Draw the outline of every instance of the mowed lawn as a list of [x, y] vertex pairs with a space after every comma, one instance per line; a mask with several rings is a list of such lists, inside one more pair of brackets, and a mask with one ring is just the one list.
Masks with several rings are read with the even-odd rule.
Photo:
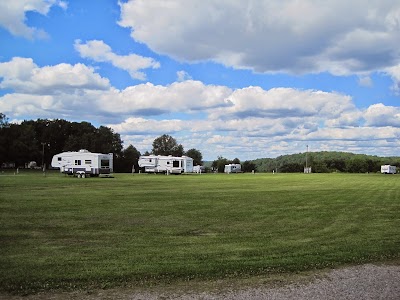
[[41, 173], [21, 173], [17, 175], [10, 174], [0, 175], [0, 290], [21, 293], [58, 288], [62, 289], [96, 287], [132, 286], [152, 283], [196, 279], [212, 279], [293, 272], [369, 262], [386, 261], [400, 258], [400, 175], [357, 174], [204, 174], [173, 176], [146, 174], [115, 174], [115, 178], [92, 178], [80, 179], [49, 172], [45, 178]]

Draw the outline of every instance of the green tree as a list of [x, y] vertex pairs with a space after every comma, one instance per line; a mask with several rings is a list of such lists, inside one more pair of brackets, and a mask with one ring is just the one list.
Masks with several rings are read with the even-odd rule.
[[244, 161], [242, 165], [242, 171], [245, 172], [251, 172], [256, 170], [256, 164], [251, 161], [247, 161], [249, 160], [245, 161]]
[[219, 173], [223, 173], [224, 171], [225, 165], [229, 163], [228, 159], [225, 158], [221, 156], [220, 155], [217, 159], [212, 162], [212, 167], [213, 169], [218, 171]]
[[368, 165], [365, 159], [358, 157], [354, 157], [346, 162], [346, 168], [348, 172], [353, 173], [366, 173], [368, 170]]
[[181, 156], [184, 154], [184, 150], [182, 145], [177, 143], [176, 139], [169, 135], [165, 134], [154, 140], [152, 145], [153, 147], [152, 153], [155, 155], [164, 155]]
[[200, 151], [194, 148], [187, 151], [186, 151], [185, 155], [192, 158], [193, 160], [193, 164], [194, 166], [198, 165], [202, 165], [203, 163], [202, 159], [202, 155]]
[[122, 150], [122, 151], [121, 155], [116, 158], [114, 164], [114, 168], [116, 172], [123, 172], [125, 173], [132, 172], [132, 168], [134, 168], [135, 172], [138, 172], [139, 168], [138, 164], [138, 160], [141, 154], [140, 153], [133, 145], [129, 145], [126, 149]]
[[237, 158], [233, 159], [230, 163], [235, 164], [240, 164], [241, 163], [239, 158]]

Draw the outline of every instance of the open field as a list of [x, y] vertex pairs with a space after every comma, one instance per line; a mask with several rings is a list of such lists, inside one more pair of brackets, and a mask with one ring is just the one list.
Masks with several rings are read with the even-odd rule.
[[210, 174], [177, 176], [116, 174], [114, 178], [105, 179], [95, 178], [78, 179], [54, 173], [47, 174], [22, 172], [18, 175], [0, 174], [0, 290], [6, 292], [23, 293], [54, 289], [102, 288], [143, 285], [197, 279], [203, 280], [289, 273], [371, 262], [382, 262], [400, 258], [400, 177], [396, 175], [364, 174]]

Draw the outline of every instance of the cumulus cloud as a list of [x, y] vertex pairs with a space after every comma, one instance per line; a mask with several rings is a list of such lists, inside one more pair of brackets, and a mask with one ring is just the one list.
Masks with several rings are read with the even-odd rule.
[[388, 68], [385, 70], [388, 75], [391, 76], [391, 77], [393, 81], [392, 89], [396, 94], [400, 94], [400, 64], [398, 65]]
[[181, 71], [177, 71], [177, 81], [182, 82], [182, 81], [191, 80], [192, 78], [186, 71], [180, 70]]
[[131, 0], [120, 4], [121, 10], [119, 25], [131, 29], [132, 38], [149, 46], [155, 52], [165, 54], [179, 60], [192, 62], [196, 61], [211, 60], [236, 68], [245, 68], [260, 72], [280, 72], [301, 73], [326, 71], [338, 75], [369, 72], [379, 70], [398, 64], [399, 60], [400, 32], [399, 22], [400, 18], [400, 2], [395, 0], [382, 1], [378, 0], [369, 1], [367, 6], [364, 1], [329, 0], [322, 3], [309, 0], [298, 1], [294, 0], [285, 1], [275, 0], [246, 1], [216, 0], [205, 3], [194, 0], [183, 1], [173, 0], [161, 4], [157, 1]]
[[0, 88], [5, 89], [11, 89], [18, 93], [46, 94], [50, 94], [69, 91], [73, 93], [78, 89], [98, 89], [103, 90], [109, 88], [109, 83], [108, 79], [103, 78], [91, 68], [79, 63], [74, 65], [64, 63], [53, 66], [38, 67], [31, 58], [14, 57], [11, 61], [2, 63], [0, 65]]
[[19, 0], [17, 1], [0, 1], [0, 11], [2, 12], [0, 15], [0, 25], [6, 29], [12, 34], [17, 36], [21, 36], [29, 39], [46, 37], [47, 35], [43, 30], [35, 28], [30, 27], [26, 25], [26, 12], [35, 12], [43, 15], [47, 15], [52, 6], [58, 6], [65, 10], [68, 6], [67, 2], [58, 0]]
[[140, 135], [147, 135], [152, 133], [156, 135], [161, 134], [167, 132], [171, 134], [185, 129], [183, 120], [161, 120], [159, 121], [150, 119], [130, 117], [125, 120], [119, 124], [110, 124], [109, 126], [117, 132], [125, 134]]
[[376, 127], [387, 126], [400, 127], [400, 107], [386, 106], [380, 103], [369, 106], [364, 114], [364, 118], [367, 126], [372, 126]]
[[345, 111], [354, 109], [354, 105], [352, 102], [351, 97], [335, 93], [331, 93], [311, 90], [298, 90], [290, 88], [274, 88], [267, 91], [259, 87], [249, 87], [236, 90], [229, 96], [229, 101], [233, 104], [226, 109], [222, 110], [219, 109], [212, 112], [213, 118], [232, 118], [232, 116], [241, 117], [250, 117], [279, 118], [317, 116], [323, 118], [328, 116], [331, 118], [337, 117]]
[[199, 81], [190, 81], [176, 82], [168, 86], [154, 85], [151, 83], [141, 84], [128, 87], [123, 90], [113, 90], [105, 94], [100, 98], [101, 106], [106, 110], [115, 113], [119, 113], [141, 115], [157, 115], [174, 112], [193, 112], [229, 106], [231, 103], [225, 99], [230, 95], [231, 91], [229, 88], [223, 86], [205, 85]]
[[122, 69], [128, 72], [132, 78], [141, 80], [145, 80], [146, 76], [144, 72], [138, 71], [144, 69], [151, 68], [155, 69], [160, 67], [160, 63], [156, 61], [152, 58], [140, 56], [135, 54], [131, 54], [122, 56], [117, 54], [113, 53], [111, 47], [102, 41], [96, 40], [92, 40], [82, 44], [80, 40], [76, 40], [74, 45], [76, 50], [80, 53], [81, 57], [91, 59], [97, 62], [105, 62], [110, 63], [114, 66], [118, 68]]

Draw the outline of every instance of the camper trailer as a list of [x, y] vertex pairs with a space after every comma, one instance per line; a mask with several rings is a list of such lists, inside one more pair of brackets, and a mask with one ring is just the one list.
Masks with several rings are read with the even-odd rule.
[[105, 175], [109, 176], [113, 171], [113, 153], [106, 154], [96, 153], [92, 153], [87, 150], [82, 150], [75, 152], [64, 152], [53, 156], [51, 164], [52, 168], [59, 168], [60, 172], [71, 175], [90, 176], [94, 176]]
[[189, 173], [193, 171], [193, 159], [189, 157], [183, 156], [181, 157], [153, 155], [147, 156], [140, 156], [138, 163], [139, 167], [143, 169], [146, 173], [159, 173], [174, 174]]
[[384, 174], [396, 174], [396, 166], [386, 165], [382, 165], [381, 168], [381, 173]]
[[227, 164], [229, 165], [225, 165], [224, 172], [225, 173], [239, 173], [243, 172], [241, 170], [241, 165], [239, 164]]

